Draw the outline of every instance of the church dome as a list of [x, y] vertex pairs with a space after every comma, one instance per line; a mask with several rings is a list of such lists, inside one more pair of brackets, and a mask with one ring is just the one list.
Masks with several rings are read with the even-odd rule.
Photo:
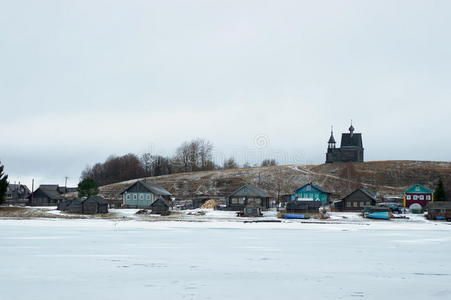
[[331, 135], [328, 142], [329, 144], [333, 143], [337, 143], [336, 142], [332, 133], [331, 134]]

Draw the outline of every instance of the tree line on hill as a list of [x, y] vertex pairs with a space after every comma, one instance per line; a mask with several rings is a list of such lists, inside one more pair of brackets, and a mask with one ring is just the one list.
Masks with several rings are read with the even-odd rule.
[[[96, 163], [92, 166], [88, 166], [82, 171], [81, 180], [88, 178], [93, 179], [100, 186], [127, 180], [145, 177], [149, 177], [188, 172], [203, 171], [223, 169], [230, 169], [242, 167], [252, 167], [247, 163], [240, 166], [236, 160], [232, 157], [225, 159], [220, 165], [216, 163], [213, 154], [213, 144], [205, 139], [194, 139], [194, 140], [183, 142], [176, 150], [174, 156], [165, 156], [149, 153], [145, 153], [138, 155], [131, 153], [120, 156], [110, 156], [103, 162]], [[278, 164], [275, 159], [266, 159], [262, 161], [261, 166], [274, 166]]]

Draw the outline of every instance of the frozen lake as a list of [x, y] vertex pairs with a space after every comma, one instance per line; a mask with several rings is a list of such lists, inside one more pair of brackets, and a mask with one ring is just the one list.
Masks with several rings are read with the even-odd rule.
[[299, 223], [267, 224], [248, 224], [228, 222], [152, 222], [97, 220], [0, 220], [0, 246], [2, 261], [0, 265], [0, 299], [166, 299], [277, 299], [281, 298], [306, 299], [451, 299], [451, 226], [447, 223], [415, 223], [377, 222], [362, 224], [303, 224]]

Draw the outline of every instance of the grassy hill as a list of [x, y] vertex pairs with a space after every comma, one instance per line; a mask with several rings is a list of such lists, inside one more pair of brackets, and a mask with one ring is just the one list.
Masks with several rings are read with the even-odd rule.
[[[402, 191], [412, 184], [418, 183], [434, 188], [439, 176], [443, 180], [449, 197], [451, 197], [451, 162], [409, 161], [374, 161], [362, 163], [339, 163], [316, 165], [291, 165], [232, 169], [175, 174], [141, 179], [156, 183], [164, 187], [179, 198], [189, 198], [204, 194], [213, 195], [227, 195], [243, 184], [249, 183], [262, 187], [275, 196], [292, 193], [295, 189], [307, 183], [312, 182], [331, 192], [333, 199], [339, 199], [359, 187], [364, 187], [388, 196], [399, 196]], [[101, 194], [109, 198], [118, 198], [121, 191], [137, 180], [131, 180], [100, 187]]]

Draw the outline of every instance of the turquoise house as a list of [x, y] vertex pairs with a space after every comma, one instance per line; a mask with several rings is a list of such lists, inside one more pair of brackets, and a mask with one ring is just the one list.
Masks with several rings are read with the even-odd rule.
[[320, 201], [324, 204], [328, 204], [329, 202], [330, 197], [330, 193], [326, 191], [311, 183], [309, 183], [294, 191], [294, 193], [291, 197], [292, 202], [293, 201]]
[[169, 200], [172, 194], [162, 187], [156, 184], [145, 181], [137, 181], [121, 193], [122, 195], [123, 207], [142, 208], [150, 208], [153, 203], [159, 198]]

